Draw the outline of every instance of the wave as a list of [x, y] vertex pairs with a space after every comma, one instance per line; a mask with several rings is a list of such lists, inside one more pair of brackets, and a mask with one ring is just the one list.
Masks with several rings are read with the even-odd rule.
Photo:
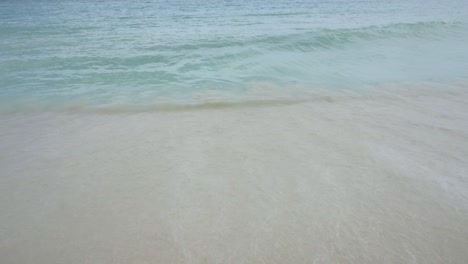
[[[6, 63], [0, 64], [0, 69], [4, 72], [22, 71], [26, 69], [38, 69], [46, 67], [55, 70], [108, 70], [113, 71], [117, 69], [137, 68], [143, 66], [157, 67], [177, 64], [183, 61], [187, 61], [186, 66], [190, 65], [192, 61], [186, 60], [188, 53], [192, 58], [199, 59], [204, 63], [210, 63], [214, 65], [235, 61], [258, 55], [281, 51], [294, 52], [311, 52], [321, 50], [345, 49], [354, 45], [364, 45], [369, 42], [376, 41], [394, 41], [415, 39], [424, 41], [454, 38], [468, 38], [468, 27], [462, 22], [451, 22], [435, 21], [433, 22], [405, 23], [356, 28], [334, 29], [318, 29], [310, 31], [293, 33], [281, 35], [266, 35], [248, 38], [241, 36], [222, 38], [201, 39], [191, 43], [182, 43], [160, 44], [153, 46], [134, 47], [138, 52], [119, 56], [114, 53], [107, 54], [103, 53], [99, 54], [70, 53], [65, 53], [44, 57], [38, 56], [32, 58], [28, 56], [16, 57], [12, 59], [5, 59]], [[30, 49], [26, 52], [35, 51]]]
[[278, 16], [282, 16], [280, 17], [289, 16], [306, 15], [310, 15], [310, 13], [308, 12], [288, 12], [284, 13], [265, 13], [247, 14], [241, 16], [246, 17], [262, 17], [267, 16], [265, 17]]
[[434, 22], [401, 23], [378, 26], [370, 26], [358, 28], [323, 29], [318, 29], [311, 31], [291, 33], [293, 34], [259, 36], [244, 40], [238, 37], [234, 37], [219, 39], [208, 39], [195, 43], [186, 44], [160, 45], [153, 46], [145, 49], [152, 50], [159, 50], [180, 51], [227, 48], [238, 46], [251, 47], [262, 47], [271, 50], [289, 50], [294, 49], [303, 50], [326, 49], [342, 47], [348, 44], [355, 43], [362, 41], [368, 41], [384, 39], [408, 39], [412, 38], [423, 39], [443, 39], [450, 36], [457, 37], [462, 33], [467, 33], [467, 26], [461, 22], [455, 22], [433, 21]]

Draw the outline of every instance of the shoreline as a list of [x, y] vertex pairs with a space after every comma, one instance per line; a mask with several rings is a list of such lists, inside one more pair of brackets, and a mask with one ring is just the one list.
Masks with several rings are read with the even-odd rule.
[[443, 83], [431, 82], [411, 83], [390, 83], [378, 85], [367, 85], [345, 89], [340, 88], [333, 89], [324, 87], [299, 85], [282, 87], [269, 83], [259, 83], [254, 85], [242, 95], [230, 92], [223, 93], [219, 91], [210, 90], [192, 95], [190, 98], [183, 99], [174, 97], [162, 98], [144, 103], [106, 102], [97, 103], [90, 100], [80, 100], [76, 99], [64, 100], [38, 100], [28, 99], [3, 102], [0, 106], [0, 116], [7, 116], [52, 113], [61, 114], [100, 114], [105, 115], [138, 114], [165, 112], [180, 112], [204, 110], [220, 110], [234, 108], [255, 108], [283, 106], [308, 103], [326, 103], [371, 100], [375, 98], [392, 101], [410, 99], [414, 97], [435, 96], [443, 96], [447, 94], [464, 94], [468, 87], [468, 80], [463, 79]]

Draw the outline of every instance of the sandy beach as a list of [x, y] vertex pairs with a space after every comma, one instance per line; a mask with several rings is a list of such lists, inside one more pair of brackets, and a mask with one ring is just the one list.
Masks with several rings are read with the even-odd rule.
[[429, 88], [388, 90], [356, 96], [329, 96], [316, 100], [288, 103], [232, 105], [216, 104], [212, 106], [124, 113], [58, 112], [1, 114], [0, 119], [0, 264], [48, 263], [356, 263], [468, 263], [468, 88], [458, 87], [444, 89]]

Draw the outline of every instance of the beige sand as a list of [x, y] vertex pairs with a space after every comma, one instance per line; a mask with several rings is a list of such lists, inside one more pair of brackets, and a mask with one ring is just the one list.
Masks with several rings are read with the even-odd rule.
[[45, 263], [75, 264], [92, 263], [391, 263], [468, 263], [468, 89], [458, 87], [449, 89], [391, 89], [359, 96], [338, 96], [298, 103], [227, 106], [133, 113], [20, 113], [0, 115], [0, 263], [8, 264]]

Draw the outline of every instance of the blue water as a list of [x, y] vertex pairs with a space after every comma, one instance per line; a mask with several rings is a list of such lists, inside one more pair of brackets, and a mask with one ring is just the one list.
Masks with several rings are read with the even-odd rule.
[[301, 89], [353, 89], [357, 87], [402, 83], [451, 82], [468, 78], [468, 0], [423, 1], [413, 0], [382, 0], [300, 1], [278, 0], [273, 1], [217, 0], [170, 0], [127, 1], [119, 0], [86, 1], [58, 0], [2, 0], [0, 4], [0, 104], [10, 104], [16, 102], [60, 102], [83, 101], [97, 105], [120, 104], [144, 104], [162, 101], [204, 100], [210, 94], [248, 98], [251, 91], [259, 87], [279, 87], [283, 94]]

